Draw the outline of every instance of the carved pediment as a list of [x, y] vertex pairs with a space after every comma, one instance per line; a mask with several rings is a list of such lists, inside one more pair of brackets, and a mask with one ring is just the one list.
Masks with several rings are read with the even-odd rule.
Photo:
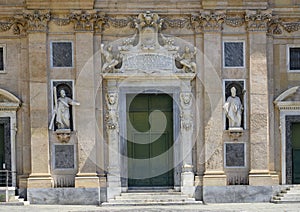
[[287, 90], [277, 97], [274, 103], [280, 110], [300, 110], [300, 86], [296, 86]]
[[17, 110], [19, 107], [21, 103], [19, 99], [15, 96], [9, 92], [5, 90], [1, 89], [0, 90], [0, 110]]
[[152, 73], [158, 72], [171, 73], [195, 73], [196, 71], [195, 55], [196, 51], [195, 49], [191, 50], [192, 46], [190, 45], [185, 45], [183, 49], [179, 47], [184, 45], [178, 43], [176, 38], [164, 36], [161, 32], [161, 30], [164, 20], [157, 15], [148, 11], [145, 13], [139, 14], [137, 18], [133, 21], [137, 32], [131, 37], [119, 40], [111, 43], [106, 46], [102, 44], [101, 48], [103, 61], [102, 72], [119, 73], [129, 72]]

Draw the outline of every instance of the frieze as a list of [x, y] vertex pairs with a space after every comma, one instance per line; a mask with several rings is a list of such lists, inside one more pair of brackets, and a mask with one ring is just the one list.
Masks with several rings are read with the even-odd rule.
[[227, 15], [224, 20], [224, 23], [229, 26], [234, 27], [240, 27], [245, 24], [245, 19], [244, 17], [240, 15], [236, 15], [232, 16], [231, 15]]
[[[262, 11], [250, 10], [245, 14], [238, 13], [219, 11], [218, 10], [213, 12], [206, 10], [207, 11], [202, 11], [198, 14], [189, 16], [186, 15], [173, 18], [172, 16], [163, 16], [159, 19], [160, 23], [157, 23], [160, 28], [159, 30], [165, 30], [169, 28], [176, 29], [193, 29], [197, 32], [214, 32], [221, 31], [223, 24], [233, 27], [240, 27], [246, 24], [248, 31], [268, 31], [269, 34], [279, 35], [285, 31], [289, 33], [295, 32], [300, 30], [300, 24], [299, 20], [292, 21], [290, 20], [285, 20], [277, 16], [275, 16], [268, 10]], [[13, 16], [0, 18], [0, 32], [6, 32], [13, 28], [13, 33], [18, 35], [26, 33], [28, 31], [36, 31], [43, 32], [47, 31], [48, 23], [51, 22], [59, 26], [66, 26], [70, 24], [74, 24], [74, 31], [90, 31], [101, 32], [109, 27], [120, 28], [130, 27], [131, 28], [136, 28], [136, 24], [139, 19], [132, 16], [122, 17], [106, 15], [94, 10], [90, 11], [79, 10], [68, 13], [60, 14], [59, 16], [53, 15], [47, 10], [24, 10], [24, 11]]]
[[173, 19], [172, 19], [168, 17], [162, 17], [164, 21], [162, 29], [163, 27], [163, 29], [170, 28], [176, 28], [180, 29], [185, 28], [190, 29], [192, 27], [191, 24], [191, 19], [188, 17]]

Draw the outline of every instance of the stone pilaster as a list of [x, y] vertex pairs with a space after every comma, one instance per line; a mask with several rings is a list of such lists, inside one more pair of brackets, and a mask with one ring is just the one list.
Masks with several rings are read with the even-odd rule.
[[76, 52], [75, 64], [77, 75], [75, 83], [75, 98], [80, 102], [80, 106], [77, 107], [73, 116], [75, 121], [75, 130], [77, 131], [78, 141], [78, 172], [75, 179], [75, 187], [80, 188], [99, 188], [99, 179], [96, 172], [96, 130], [95, 105], [95, 89], [94, 82], [95, 74], [94, 76], [93, 49], [93, 32], [89, 31], [76, 31], [76, 47], [75, 45]]
[[203, 69], [204, 73], [204, 88], [207, 94], [205, 98], [205, 123], [205, 163], [206, 163], [203, 181], [203, 186], [222, 186], [226, 185], [226, 175], [224, 175], [223, 162], [223, 122], [222, 99], [222, 89], [221, 72], [222, 68], [221, 63], [222, 59], [221, 57], [222, 43], [221, 36], [222, 24], [224, 20], [224, 14], [204, 14], [201, 15], [203, 20], [204, 42], [204, 65]]
[[48, 117], [48, 103], [47, 59], [47, 37], [46, 32], [49, 19], [47, 13], [43, 14], [37, 12], [33, 14], [30, 13], [23, 15], [29, 20], [28, 25], [28, 50], [29, 72], [30, 78], [29, 82], [30, 96], [30, 112], [31, 138], [31, 173], [28, 179], [28, 188], [45, 188], [52, 187], [52, 179], [50, 174], [49, 153]]
[[194, 103], [193, 96], [190, 90], [187, 90], [180, 93], [181, 117], [180, 115], [181, 120], [180, 129], [182, 144], [182, 150], [183, 162], [181, 177], [181, 192], [192, 197], [194, 194], [195, 189], [194, 188], [194, 180], [193, 163], [192, 158], [193, 150], [192, 152], [193, 146], [193, 119], [192, 114], [194, 114], [192, 106]]
[[246, 15], [246, 19], [248, 26], [249, 46], [250, 50], [249, 55], [250, 55], [249, 76], [250, 86], [249, 84], [250, 92], [249, 96], [250, 104], [250, 147], [251, 151], [250, 160], [249, 185], [272, 185], [273, 183], [269, 170], [269, 125], [268, 86], [267, 54], [266, 50], [267, 40], [266, 32], [267, 28], [268, 14], [254, 13], [250, 13]]
[[117, 195], [120, 195], [121, 191], [121, 181], [120, 176], [121, 172], [120, 167], [120, 159], [119, 144], [120, 146], [119, 137], [119, 121], [118, 106], [119, 98], [115, 81], [108, 81], [107, 83], [108, 91], [105, 95], [106, 103], [106, 115], [105, 119], [107, 135], [108, 149], [108, 164], [107, 171], [108, 169], [107, 180], [107, 199], [113, 198]]

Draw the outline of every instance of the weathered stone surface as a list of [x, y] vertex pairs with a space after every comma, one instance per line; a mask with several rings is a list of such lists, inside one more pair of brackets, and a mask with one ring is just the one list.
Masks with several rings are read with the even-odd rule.
[[233, 202], [237, 203], [252, 202], [269, 202], [271, 199], [272, 195], [273, 195], [280, 190], [280, 186], [247, 186], [241, 185], [239, 186], [203, 186], [203, 199], [204, 203], [228, 203]]
[[79, 204], [84, 205], [95, 205], [99, 204], [100, 200], [100, 190], [97, 188], [49, 188], [45, 189], [41, 188], [30, 188], [32, 189], [28, 189], [27, 197], [31, 204], [56, 204], [77, 205]]

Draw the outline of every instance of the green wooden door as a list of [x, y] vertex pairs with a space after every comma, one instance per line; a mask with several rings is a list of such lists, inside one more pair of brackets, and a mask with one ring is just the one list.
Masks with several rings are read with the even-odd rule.
[[292, 146], [293, 164], [293, 184], [300, 184], [300, 123], [293, 123], [292, 126]]
[[3, 163], [5, 163], [5, 147], [4, 132], [4, 124], [0, 124], [0, 170], [4, 169], [3, 168]]
[[166, 94], [140, 94], [136, 95], [127, 95], [127, 145], [128, 167], [128, 187], [144, 187], [167, 186], [173, 186], [173, 152], [170, 148], [173, 144], [173, 98]]

